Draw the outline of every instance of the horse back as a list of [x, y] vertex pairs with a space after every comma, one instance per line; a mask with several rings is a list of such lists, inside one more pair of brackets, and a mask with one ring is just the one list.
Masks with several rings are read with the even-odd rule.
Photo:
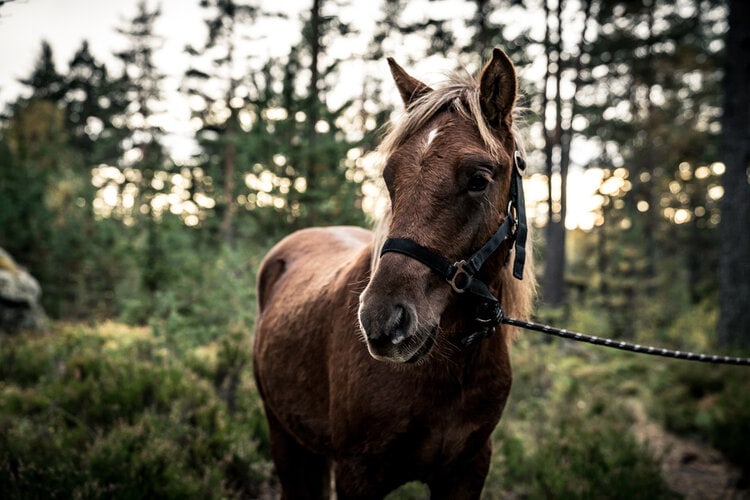
[[329, 281], [339, 273], [342, 267], [361, 254], [364, 247], [368, 245], [372, 238], [372, 233], [361, 228], [349, 226], [332, 226], [334, 227], [310, 228], [297, 231], [282, 240], [266, 255], [259, 269], [257, 283], [259, 311], [262, 313], [267, 307], [281, 278], [290, 278], [292, 273], [296, 274], [297, 280], [306, 284], [304, 293], [312, 293], [316, 285], [323, 286], [330, 285]]

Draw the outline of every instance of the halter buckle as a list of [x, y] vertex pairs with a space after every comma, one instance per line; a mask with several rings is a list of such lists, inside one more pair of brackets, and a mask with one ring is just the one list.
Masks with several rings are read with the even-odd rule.
[[512, 236], [516, 233], [518, 226], [518, 208], [514, 200], [509, 200], [506, 212], [506, 216], [511, 219], [511, 229], [508, 234]]
[[471, 274], [464, 269], [466, 263], [465, 259], [453, 264], [455, 270], [447, 280], [453, 290], [457, 293], [464, 293], [469, 287], [473, 278]]

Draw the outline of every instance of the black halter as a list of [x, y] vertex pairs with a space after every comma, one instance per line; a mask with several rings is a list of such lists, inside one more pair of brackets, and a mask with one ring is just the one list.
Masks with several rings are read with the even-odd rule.
[[515, 254], [513, 274], [516, 279], [522, 280], [526, 254], [525, 249], [527, 230], [521, 172], [525, 167], [525, 161], [518, 151], [515, 151], [515, 163], [511, 177], [508, 208], [506, 217], [494, 235], [478, 250], [467, 259], [453, 263], [429, 249], [407, 238], [388, 238], [381, 249], [381, 255], [390, 252], [401, 253], [419, 261], [424, 264], [447, 281], [455, 293], [471, 295], [476, 303], [476, 308], [474, 320], [481, 325], [480, 330], [463, 337], [462, 342], [466, 345], [490, 336], [503, 317], [502, 308], [497, 298], [491, 293], [486, 284], [475, 276], [485, 262], [506, 240], [515, 245]]

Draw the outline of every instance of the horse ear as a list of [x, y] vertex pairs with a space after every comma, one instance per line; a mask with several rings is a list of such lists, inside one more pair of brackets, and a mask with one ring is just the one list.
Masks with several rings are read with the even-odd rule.
[[517, 95], [517, 80], [514, 65], [505, 53], [500, 48], [494, 48], [491, 60], [486, 64], [481, 73], [480, 80], [480, 101], [483, 114], [488, 123], [493, 127], [498, 128], [502, 125], [510, 126], [512, 119], [512, 111]]
[[408, 108], [414, 101], [432, 91], [430, 87], [409, 75], [403, 68], [396, 63], [394, 59], [389, 57], [387, 59], [392, 75], [405, 106]]

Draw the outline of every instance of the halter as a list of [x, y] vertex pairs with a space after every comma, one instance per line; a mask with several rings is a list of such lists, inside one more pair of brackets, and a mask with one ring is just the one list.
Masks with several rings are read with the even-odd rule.
[[506, 217], [492, 237], [477, 251], [467, 259], [452, 263], [441, 255], [407, 238], [390, 238], [385, 241], [380, 255], [390, 252], [400, 253], [419, 261], [446, 280], [456, 294], [469, 294], [475, 300], [476, 306], [474, 321], [481, 325], [481, 329], [462, 338], [462, 344], [467, 345], [492, 335], [496, 326], [500, 324], [503, 317], [503, 310], [498, 300], [490, 291], [486, 283], [475, 276], [489, 257], [506, 241], [516, 244], [513, 275], [517, 279], [522, 280], [526, 254], [525, 247], [527, 236], [527, 229], [521, 171], [525, 169], [525, 161], [517, 149], [514, 155], [515, 159], [509, 191], [509, 202]]

